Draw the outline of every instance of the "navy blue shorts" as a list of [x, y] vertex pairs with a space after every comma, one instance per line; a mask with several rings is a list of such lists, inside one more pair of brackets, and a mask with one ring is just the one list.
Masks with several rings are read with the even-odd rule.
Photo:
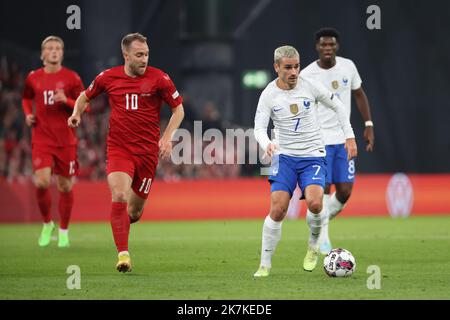
[[339, 144], [337, 145], [326, 145], [326, 153], [327, 171], [326, 182], [327, 184], [342, 183], [348, 182], [350, 183], [354, 183], [355, 171], [355, 163], [354, 159], [347, 161], [347, 152], [345, 149], [344, 144]]
[[282, 154], [273, 156], [270, 171], [270, 175], [268, 179], [271, 184], [271, 192], [278, 191], [285, 191], [289, 193], [291, 197], [298, 183], [303, 195], [306, 187], [310, 185], [320, 185], [323, 189], [325, 186], [325, 180], [327, 172], [326, 160], [325, 157], [311, 157], [305, 158], [288, 156]]

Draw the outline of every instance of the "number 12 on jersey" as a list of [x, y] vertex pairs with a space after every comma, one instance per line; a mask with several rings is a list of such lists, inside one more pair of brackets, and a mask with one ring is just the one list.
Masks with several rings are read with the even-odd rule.
[[131, 110], [137, 110], [138, 108], [138, 95], [136, 94], [130, 94], [132, 95], [126, 94], [126, 110], [129, 110], [131, 104]]

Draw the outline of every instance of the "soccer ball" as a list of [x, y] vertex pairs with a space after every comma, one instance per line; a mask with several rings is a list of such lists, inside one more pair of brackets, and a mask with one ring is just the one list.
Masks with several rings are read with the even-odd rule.
[[324, 270], [327, 275], [331, 277], [348, 277], [352, 275], [355, 270], [356, 266], [356, 261], [351, 252], [345, 249], [341, 248], [335, 248], [330, 251], [324, 259]]

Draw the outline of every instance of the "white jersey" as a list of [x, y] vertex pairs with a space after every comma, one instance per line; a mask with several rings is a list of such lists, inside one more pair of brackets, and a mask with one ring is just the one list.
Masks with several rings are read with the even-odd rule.
[[[353, 138], [354, 134], [343, 105], [336, 97], [319, 82], [311, 79], [307, 79], [302, 76], [298, 80], [296, 87], [289, 90], [284, 90], [278, 87], [275, 80], [268, 84], [261, 94], [256, 112], [254, 133], [256, 139], [262, 148], [266, 151], [269, 143], [275, 143], [279, 148], [276, 153], [299, 157], [322, 157], [326, 155], [319, 122], [316, 117], [316, 113], [317, 103], [320, 102], [338, 114], [338, 118], [346, 138]], [[273, 120], [275, 137], [272, 142], [267, 135], [267, 129], [270, 118]]]
[[[321, 82], [326, 88], [332, 92], [343, 102], [348, 119], [350, 119], [351, 109], [351, 90], [356, 90], [360, 88], [362, 81], [355, 65], [351, 60], [340, 57], [336, 57], [336, 65], [329, 69], [324, 69], [320, 67], [316, 61], [307, 66], [305, 69], [301, 70], [301, 76]], [[321, 124], [325, 145], [341, 144], [345, 142], [345, 137], [340, 127], [337, 114], [319, 102], [318, 111], [318, 118]]]

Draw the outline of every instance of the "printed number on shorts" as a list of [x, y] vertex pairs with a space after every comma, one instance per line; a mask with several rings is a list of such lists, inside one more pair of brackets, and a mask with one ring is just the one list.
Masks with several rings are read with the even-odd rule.
[[75, 173], [75, 161], [70, 161], [69, 164], [69, 175], [71, 175]]
[[138, 108], [138, 95], [136, 94], [130, 94], [132, 95], [126, 94], [126, 110], [129, 110], [131, 105], [131, 110], [137, 110]]
[[355, 172], [355, 165], [354, 160], [350, 160], [348, 163], [348, 170], [349, 174], [352, 174], [352, 176]]
[[146, 194], [148, 194], [149, 193], [152, 180], [151, 178], [144, 178], [141, 185], [139, 189], [139, 192], [143, 192], [142, 191]]
[[318, 180], [322, 178], [318, 177], [317, 176], [320, 171], [321, 167], [322, 166], [316, 165], [311, 166], [314, 168], [317, 168], [315, 173], [313, 177], [311, 178], [314, 180]]
[[44, 104], [47, 105], [54, 105], [54, 91], [52, 90], [46, 90], [43, 92], [44, 98]]

